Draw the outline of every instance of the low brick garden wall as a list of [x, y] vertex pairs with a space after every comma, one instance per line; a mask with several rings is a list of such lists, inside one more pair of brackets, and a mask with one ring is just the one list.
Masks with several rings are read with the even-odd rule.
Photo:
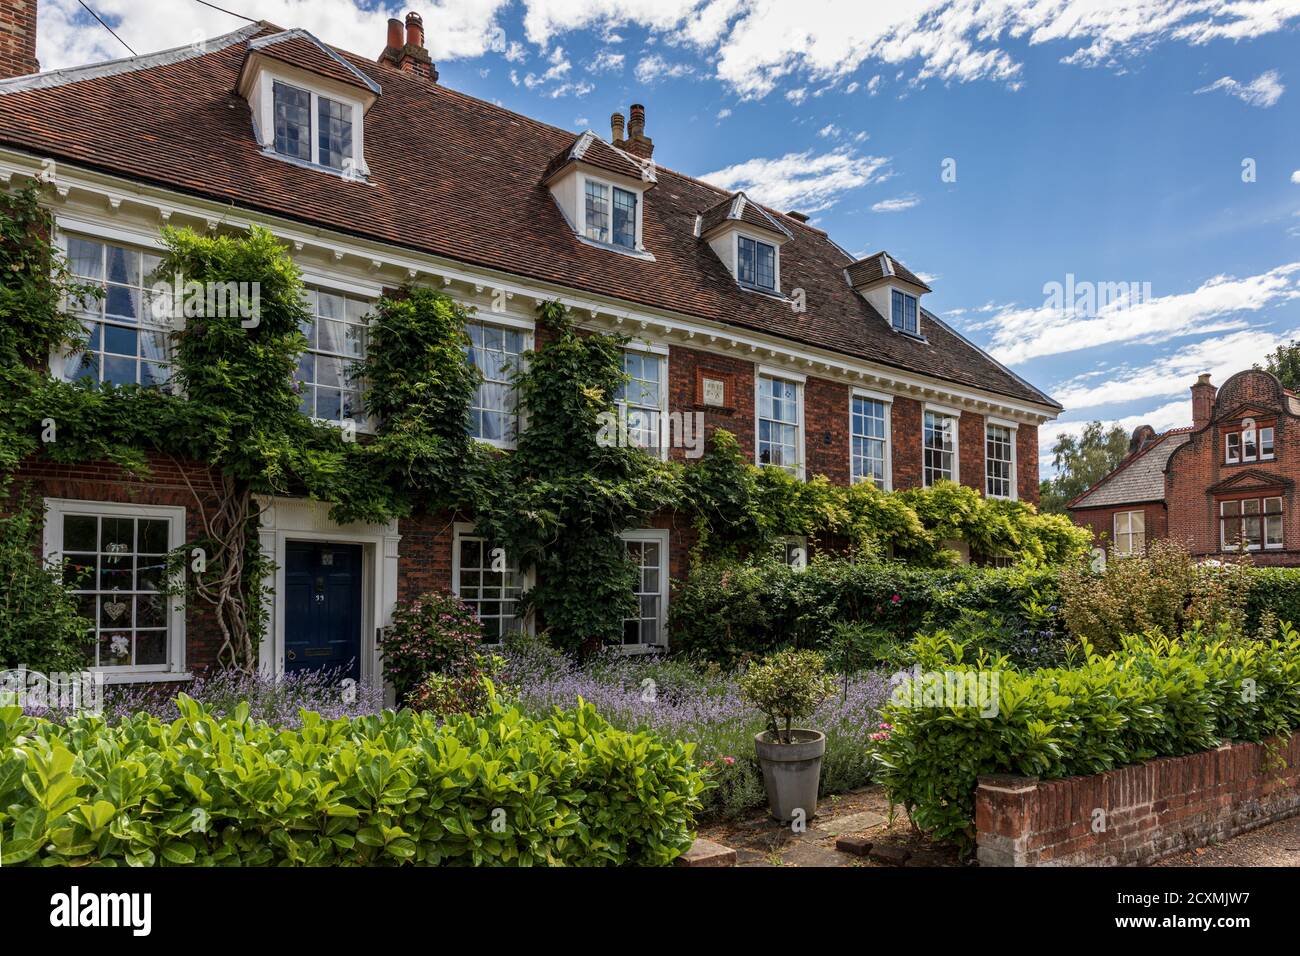
[[[1003, 775], [980, 777], [976, 794], [977, 857], [982, 866], [1107, 865], [1142, 865], [1300, 813], [1300, 731], [1278, 746], [1234, 742], [1199, 754], [1164, 758], [1099, 774], [1044, 781], [1029, 777]], [[1280, 757], [1286, 759], [1286, 767], [1277, 766]]]

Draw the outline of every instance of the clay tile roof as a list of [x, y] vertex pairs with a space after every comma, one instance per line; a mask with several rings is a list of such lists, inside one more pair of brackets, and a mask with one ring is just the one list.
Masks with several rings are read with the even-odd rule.
[[[889, 324], [844, 278], [854, 260], [823, 233], [747, 200], [738, 213], [748, 224], [769, 223], [789, 231], [781, 253], [783, 282], [806, 291], [807, 311], [797, 313], [782, 299], [745, 292], [696, 229], [700, 213], [735, 199], [730, 193], [663, 166], [649, 166], [659, 182], [643, 203], [644, 245], [654, 258], [629, 256], [594, 247], [575, 235], [541, 177], [557, 155], [576, 146], [574, 134], [361, 56], [330, 50], [383, 88], [364, 120], [368, 182], [350, 182], [336, 175], [264, 155], [254, 136], [250, 111], [234, 91], [252, 38], [282, 33], [281, 28], [262, 23], [211, 41], [202, 53], [185, 48], [123, 61], [0, 82], [0, 146], [185, 194], [481, 268], [737, 328], [1054, 409], [1060, 406], [926, 311], [926, 340], [893, 333]], [[623, 163], [627, 157], [593, 135], [583, 156], [591, 161]], [[296, 43], [285, 47], [320, 65], [317, 55]]]
[[850, 283], [855, 287], [861, 287], [884, 278], [892, 276], [927, 291], [932, 291], [928, 285], [887, 252], [883, 251], [864, 257], [851, 264], [847, 269]]
[[364, 89], [376, 95], [381, 93], [381, 87], [362, 71], [348, 62], [307, 31], [296, 29], [258, 37], [248, 43], [248, 54], [258, 53], [313, 72], [337, 81]]
[[704, 210], [700, 215], [700, 235], [705, 236], [717, 228], [730, 221], [741, 222], [758, 229], [773, 233], [786, 239], [793, 238], [793, 233], [770, 213], [754, 202], [743, 192], [736, 192]]
[[543, 171], [542, 181], [546, 182], [570, 163], [580, 161], [618, 175], [651, 183], [655, 183], [654, 164], [642, 161], [608, 144], [589, 129], [576, 137], [569, 146], [557, 153]]
[[1068, 504], [1071, 509], [1110, 506], [1165, 500], [1164, 469], [1174, 451], [1190, 439], [1192, 428], [1178, 428], [1165, 432], [1125, 459], [1109, 474], [1087, 491]]

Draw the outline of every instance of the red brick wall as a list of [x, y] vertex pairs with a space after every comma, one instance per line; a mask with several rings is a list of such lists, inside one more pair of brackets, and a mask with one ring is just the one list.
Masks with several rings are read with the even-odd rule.
[[450, 512], [445, 511], [434, 514], [423, 514], [399, 520], [398, 601], [410, 601], [431, 590], [452, 590], [452, 552], [456, 517]]
[[850, 480], [849, 463], [850, 393], [849, 386], [820, 379], [809, 378], [805, 385], [805, 434], [806, 472], [808, 476], [823, 475], [836, 484], [847, 485]]
[[1016, 434], [1016, 460], [1018, 495], [1019, 499], [1038, 505], [1040, 498], [1039, 458], [1038, 441], [1038, 426], [1020, 424]]
[[[214, 506], [216, 485], [210, 472], [201, 465], [193, 463], [177, 464], [167, 457], [152, 455], [148, 458], [151, 474], [147, 480], [133, 478], [111, 463], [95, 462], [62, 465], [43, 460], [27, 460], [15, 473], [15, 493], [26, 489], [42, 497], [180, 507], [186, 508], [186, 541], [203, 537], [204, 531], [198, 503], [186, 482], [187, 477], [208, 508]], [[186, 607], [186, 668], [191, 671], [201, 671], [216, 664], [221, 637], [208, 605], [191, 599]]]
[[0, 7], [0, 79], [38, 72], [39, 66], [36, 56], [37, 18], [37, 0], [6, 0]]
[[1112, 507], [1072, 510], [1071, 516], [1075, 524], [1090, 529], [1093, 534], [1094, 543], [1109, 549], [1112, 543], [1114, 524], [1114, 515], [1119, 512], [1140, 510], [1144, 512], [1146, 540], [1150, 541], [1167, 536], [1167, 512], [1164, 504], [1159, 502], [1134, 505], [1125, 505]]
[[[1283, 549], [1251, 552], [1254, 561], [1263, 564], [1300, 565], [1300, 448], [1300, 418], [1290, 415], [1276, 380], [1266, 372], [1251, 370], [1232, 376], [1219, 390], [1213, 405], [1213, 420], [1173, 453], [1167, 466], [1168, 537], [1187, 542], [1195, 554], [1206, 555], [1220, 553], [1218, 501], [1226, 497], [1237, 497], [1257, 491], [1262, 498], [1272, 489], [1280, 489], [1283, 502]], [[1230, 464], [1224, 462], [1224, 428], [1238, 425], [1245, 416], [1272, 421], [1275, 429], [1275, 457], [1273, 461]]]
[[1228, 743], [1218, 749], [1180, 757], [1168, 757], [1095, 775], [1046, 781], [1006, 775], [981, 778], [975, 794], [978, 859], [983, 866], [1098, 865], [1142, 865], [1300, 813], [1300, 732], [1282, 743], [1286, 769], [1273, 769], [1266, 744]]
[[[754, 454], [755, 434], [754, 404], [755, 400], [755, 368], [754, 363], [684, 347], [671, 346], [669, 358], [669, 385], [668, 410], [685, 413], [699, 411], [704, 413], [706, 439], [718, 428], [726, 429], [736, 436], [741, 450], [752, 463]], [[728, 406], [722, 409], [703, 405], [697, 393], [697, 374], [700, 370], [717, 372], [727, 381], [730, 394], [724, 396]], [[675, 448], [669, 452], [675, 460], [685, 460], [685, 449]]]
[[964, 411], [959, 418], [958, 431], [958, 462], [960, 474], [960, 483], [978, 490], [982, 495], [985, 491], [985, 416]]
[[917, 401], [901, 397], [895, 397], [892, 404], [891, 419], [892, 473], [892, 487], [896, 490], [918, 487], [922, 485], [922, 405]]

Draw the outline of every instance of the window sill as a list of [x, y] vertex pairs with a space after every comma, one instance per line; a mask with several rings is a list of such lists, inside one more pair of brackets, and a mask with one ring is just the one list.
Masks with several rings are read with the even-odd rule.
[[104, 684], [109, 685], [180, 682], [187, 682], [194, 680], [193, 673], [186, 671], [120, 671], [98, 670], [92, 669], [92, 673], [104, 675]]
[[264, 147], [261, 151], [264, 156], [309, 170], [323, 173], [334, 176], [346, 182], [368, 185], [372, 185], [369, 176], [369, 171], [352, 173], [321, 164], [289, 156], [278, 152], [274, 148]]
[[476, 437], [472, 439], [478, 443], [492, 447], [502, 451], [514, 451], [517, 447], [517, 442], [512, 441], [508, 442], [504, 440]]
[[632, 258], [652, 262], [657, 261], [653, 254], [643, 248], [631, 248], [613, 243], [602, 242], [581, 234], [575, 233], [580, 242], [597, 249], [612, 252]]
[[618, 645], [611, 648], [613, 652], [629, 656], [639, 656], [652, 655], [666, 653], [667, 649], [666, 645], [655, 644], [651, 645], [639, 644], [641, 645]]

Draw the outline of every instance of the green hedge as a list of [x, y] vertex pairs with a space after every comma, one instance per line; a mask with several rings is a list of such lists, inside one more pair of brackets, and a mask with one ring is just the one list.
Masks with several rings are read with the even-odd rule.
[[[997, 671], [999, 707], [991, 717], [973, 702], [895, 701], [882, 711], [882, 721], [893, 725], [888, 738], [877, 744], [878, 777], [894, 801], [906, 807], [913, 822], [938, 838], [970, 846], [973, 839], [973, 799], [978, 775], [997, 773], [1032, 775], [1047, 779], [1098, 772], [1159, 757], [1213, 749], [1224, 738], [1257, 742], [1300, 727], [1300, 636], [1287, 624], [1279, 641], [1209, 642], [1195, 631], [1183, 643], [1152, 635], [1125, 638], [1120, 652], [1094, 656], [1075, 667], [1021, 672], [1006, 668], [1004, 662], [984, 663], [985, 672]], [[935, 638], [918, 640], [925, 672], [969, 674], [977, 667], [961, 660], [961, 649]]]
[[674, 650], [726, 664], [761, 656], [786, 645], [830, 651], [837, 625], [847, 622], [874, 629], [882, 643], [907, 644], [918, 631], [954, 627], [961, 622], [983, 617], [978, 643], [1025, 665], [1060, 663], [1068, 640], [1058, 614], [1058, 589], [1055, 569], [1028, 564], [1010, 568], [955, 567], [939, 569], [918, 567], [900, 562], [819, 558], [797, 571], [778, 559], [697, 563], [674, 596], [670, 611], [670, 638]]
[[408, 711], [332, 721], [307, 713], [301, 730], [282, 730], [248, 719], [244, 705], [234, 718], [215, 718], [190, 698], [180, 697], [181, 718], [171, 724], [142, 714], [109, 727], [97, 718], [75, 718], [65, 726], [24, 717], [18, 707], [0, 707], [0, 845], [2, 864], [389, 865], [560, 865], [666, 865], [690, 846], [704, 778], [692, 763], [693, 745], [613, 728], [588, 703], [536, 720], [495, 701], [484, 717], [454, 717], [441, 724], [432, 716]]

